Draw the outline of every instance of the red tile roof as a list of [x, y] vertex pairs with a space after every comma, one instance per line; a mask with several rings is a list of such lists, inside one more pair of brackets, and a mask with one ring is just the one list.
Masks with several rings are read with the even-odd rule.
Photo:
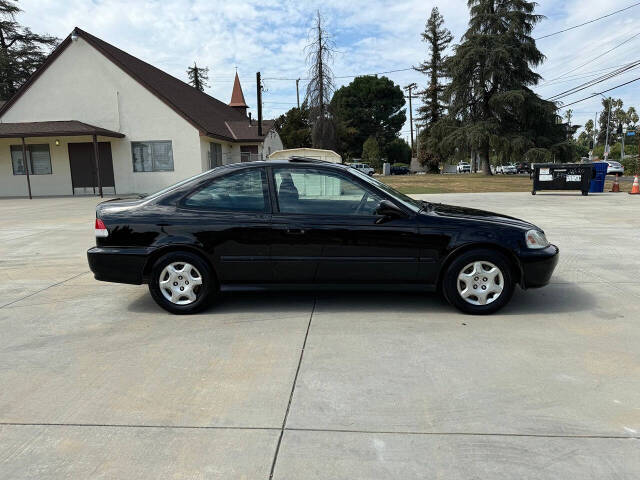
[[[73, 33], [82, 38], [123, 70], [198, 129], [204, 135], [230, 141], [235, 141], [243, 136], [229, 131], [229, 124], [239, 129], [243, 121], [248, 127], [249, 121], [245, 114], [153, 66], [76, 27]], [[0, 108], [0, 115], [4, 114], [62, 52], [71, 42], [71, 34], [58, 46], [45, 62], [5, 105]], [[262, 141], [270, 129], [263, 126], [263, 136], [257, 136], [257, 126], [253, 137], [241, 139], [248, 141]], [[254, 130], [250, 129], [252, 136]]]

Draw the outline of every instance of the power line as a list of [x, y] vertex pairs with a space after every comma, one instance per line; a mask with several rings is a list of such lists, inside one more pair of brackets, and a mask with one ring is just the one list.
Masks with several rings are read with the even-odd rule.
[[568, 28], [535, 38], [535, 40], [538, 40], [546, 38], [578, 28], [589, 24], [608, 17], [640, 5], [640, 2], [639, 2], [632, 5], [591, 20], [578, 25], [573, 26]]
[[640, 35], [640, 32], [618, 44], [609, 50], [593, 58], [585, 63], [578, 66], [570, 70], [559, 76], [549, 80], [549, 82], [562, 78], [575, 71], [585, 66], [607, 54], [625, 44], [632, 40]]
[[638, 61], [618, 68], [616, 71], [608, 73], [597, 78], [584, 83], [577, 86], [554, 95], [546, 99], [556, 101], [560, 99], [573, 94], [597, 84], [615, 77], [632, 69], [636, 68], [640, 65], [640, 61]]
[[605, 93], [610, 91], [627, 85], [636, 81], [640, 80], [640, 77], [637, 77], [637, 78], [610, 88], [581, 99], [562, 106], [558, 108], [565, 108], [567, 107], [595, 97], [600, 96], [600, 94]]
[[[386, 71], [369, 73], [362, 73], [353, 75], [335, 76], [336, 79], [353, 78], [360, 76], [378, 75], [401, 72], [406, 71], [414, 70], [412, 66], [408, 68], [405, 68]], [[289, 81], [294, 81], [298, 80], [307, 81], [311, 79], [307, 78], [293, 78], [271, 77], [266, 77], [262, 80]]]
[[[567, 76], [562, 80], [542, 82], [537, 85], [537, 87], [548, 86], [557, 84], [564, 83], [596, 76], [603, 72], [615, 70], [621, 67], [617, 65], [591, 71]], [[640, 59], [635, 61], [627, 63], [627, 65], [640, 61]]]

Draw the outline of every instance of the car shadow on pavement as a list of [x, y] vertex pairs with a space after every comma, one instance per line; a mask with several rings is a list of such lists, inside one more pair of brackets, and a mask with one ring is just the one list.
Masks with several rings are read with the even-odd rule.
[[545, 287], [525, 290], [517, 288], [510, 302], [500, 313], [512, 315], [531, 314], [550, 314], [576, 312], [586, 311], [594, 309], [597, 305], [597, 300], [591, 293], [574, 283], [563, 283], [561, 284], [550, 284]]
[[[224, 314], [242, 313], [247, 314], [272, 311], [281, 314], [309, 311], [316, 299], [316, 307], [325, 312], [382, 312], [395, 313], [399, 312], [414, 313], [459, 313], [454, 307], [450, 306], [440, 294], [427, 292], [398, 292], [324, 291], [316, 293], [305, 291], [272, 292], [266, 291], [256, 292], [237, 292], [221, 294], [213, 304], [197, 315]], [[510, 315], [535, 314], [552, 314], [592, 310], [596, 305], [596, 299], [588, 292], [576, 284], [567, 283], [563, 284], [553, 284], [543, 288], [526, 290], [517, 288], [509, 304], [498, 313]], [[145, 313], [164, 312], [153, 300], [148, 293], [144, 292], [127, 306], [129, 312]]]

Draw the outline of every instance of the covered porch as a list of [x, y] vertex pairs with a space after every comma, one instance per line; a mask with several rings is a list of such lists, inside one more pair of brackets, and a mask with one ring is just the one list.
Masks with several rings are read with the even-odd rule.
[[111, 152], [111, 140], [124, 138], [124, 134], [74, 120], [35, 122], [0, 123], [0, 196], [22, 196], [22, 187], [25, 196], [70, 194], [75, 195], [79, 190], [103, 196], [105, 188], [112, 188], [115, 194], [115, 185]]

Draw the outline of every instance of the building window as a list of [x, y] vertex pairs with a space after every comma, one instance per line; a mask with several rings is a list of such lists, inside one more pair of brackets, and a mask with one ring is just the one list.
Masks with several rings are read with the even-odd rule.
[[143, 142], [131, 142], [133, 165], [133, 172], [146, 172], [173, 171], [174, 167], [171, 141], [147, 141]]
[[[50, 152], [48, 144], [26, 145], [27, 157], [27, 162], [30, 175], [47, 175], [52, 174]], [[21, 145], [12, 145], [10, 148], [14, 175], [26, 175], [25, 166], [23, 159], [23, 151]]]
[[223, 165], [222, 154], [222, 145], [218, 143], [210, 142], [210, 169]]

